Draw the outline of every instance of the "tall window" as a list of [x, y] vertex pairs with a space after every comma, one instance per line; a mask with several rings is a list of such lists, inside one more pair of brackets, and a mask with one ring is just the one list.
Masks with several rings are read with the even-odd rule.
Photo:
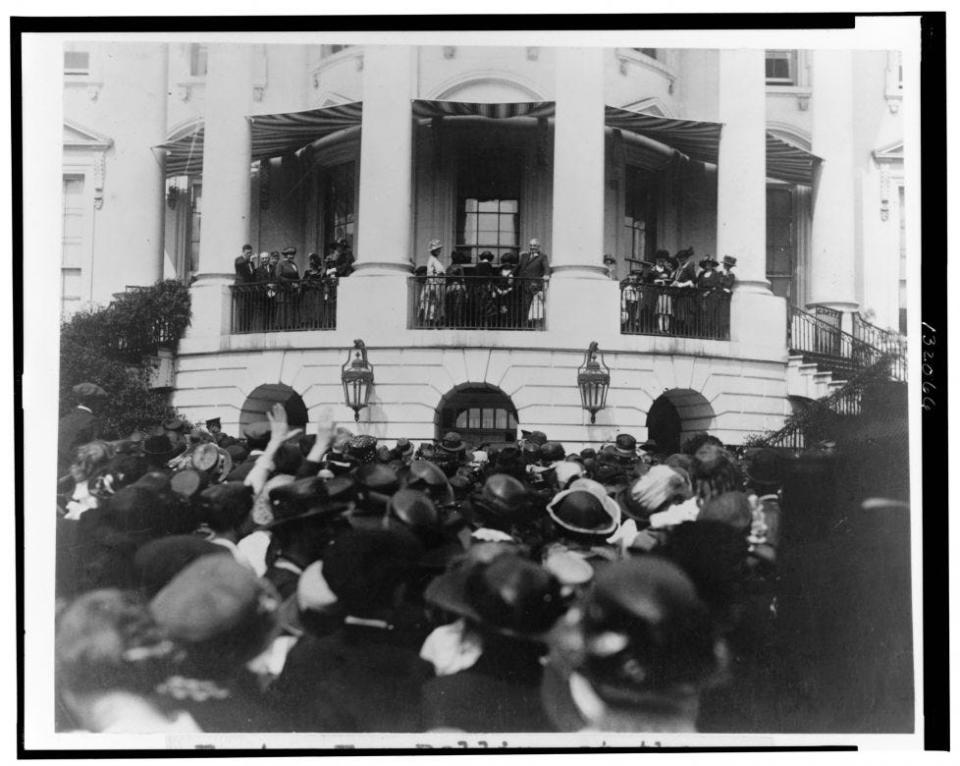
[[208, 49], [207, 45], [201, 44], [190, 44], [190, 77], [202, 77], [207, 75], [207, 65]]
[[196, 273], [199, 269], [199, 255], [201, 235], [202, 209], [202, 185], [200, 181], [193, 181], [190, 186], [190, 206], [189, 255], [188, 269], [192, 273]]
[[89, 58], [90, 54], [86, 51], [64, 51], [64, 74], [67, 76], [85, 76], [89, 75], [90, 67]]
[[637, 168], [627, 167], [624, 220], [627, 258], [635, 261], [646, 260], [653, 261], [657, 245], [657, 216], [659, 189], [654, 174]]
[[84, 175], [70, 175], [63, 177], [62, 245], [61, 292], [61, 311], [64, 318], [77, 307], [82, 298], [82, 271], [83, 253], [85, 248], [86, 208], [84, 204]]
[[767, 187], [767, 210], [766, 241], [767, 245], [766, 264], [766, 276], [775, 295], [785, 298], [790, 305], [796, 305], [797, 299], [795, 292], [795, 268], [796, 264], [794, 230], [794, 210], [793, 193], [791, 189], [780, 187]]
[[456, 246], [470, 253], [475, 263], [479, 254], [487, 250], [493, 253], [497, 262], [506, 251], [517, 249], [519, 240], [520, 211], [519, 207], [520, 189], [519, 157], [515, 155], [505, 155], [500, 152], [479, 151], [465, 158], [461, 166], [457, 213]]
[[323, 236], [327, 244], [345, 238], [353, 249], [356, 225], [355, 206], [355, 174], [356, 166], [354, 160], [327, 168], [325, 172], [326, 183], [324, 196], [323, 221]]
[[901, 334], [906, 334], [907, 330], [907, 284], [906, 277], [907, 265], [905, 217], [905, 194], [903, 186], [899, 186], [898, 192], [899, 196], [899, 330]]
[[795, 50], [765, 50], [765, 75], [767, 84], [782, 85], [796, 85], [797, 56]]

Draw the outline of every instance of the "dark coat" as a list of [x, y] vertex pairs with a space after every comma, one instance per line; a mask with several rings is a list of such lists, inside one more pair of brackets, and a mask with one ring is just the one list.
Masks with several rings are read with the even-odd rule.
[[549, 275], [550, 269], [547, 255], [542, 251], [536, 254], [525, 251], [520, 256], [515, 276], [521, 278], [542, 278]]
[[378, 732], [417, 732], [423, 730], [419, 702], [421, 685], [432, 675], [432, 666], [419, 657], [419, 636], [414, 641], [402, 631], [350, 625], [345, 625], [333, 634], [321, 637], [306, 635], [300, 639], [287, 658], [284, 670], [268, 691], [271, 705], [293, 721], [298, 731], [331, 731], [326, 721], [332, 706], [344, 717], [339, 731]]
[[282, 281], [299, 281], [300, 277], [299, 270], [295, 262], [283, 260], [278, 264], [277, 273], [277, 278]]
[[697, 283], [697, 264], [692, 260], [683, 264], [678, 268], [674, 275], [674, 280], [681, 283], [686, 282]]
[[511, 641], [492, 647], [487, 646], [477, 663], [470, 668], [452, 675], [433, 678], [423, 685], [422, 708], [426, 728], [455, 728], [470, 732], [533, 732], [553, 730], [539, 700], [542, 669], [539, 660], [539, 652], [534, 644]]
[[99, 419], [89, 411], [78, 407], [59, 420], [58, 458], [59, 476], [64, 475], [73, 460], [75, 448], [94, 440], [99, 437], [100, 425]]
[[238, 256], [235, 260], [235, 284], [248, 284], [256, 281], [256, 269], [250, 261], [242, 256]]
[[697, 287], [701, 289], [715, 289], [721, 286], [721, 275], [715, 270], [704, 270], [699, 276], [697, 280]]

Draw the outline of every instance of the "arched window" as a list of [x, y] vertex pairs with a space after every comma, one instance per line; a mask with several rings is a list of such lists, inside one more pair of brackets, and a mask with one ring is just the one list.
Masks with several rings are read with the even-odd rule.
[[510, 398], [498, 388], [485, 384], [466, 384], [456, 388], [444, 396], [437, 408], [436, 423], [438, 440], [448, 431], [457, 431], [471, 446], [478, 447], [482, 444], [501, 445], [515, 442], [518, 423], [517, 412]]

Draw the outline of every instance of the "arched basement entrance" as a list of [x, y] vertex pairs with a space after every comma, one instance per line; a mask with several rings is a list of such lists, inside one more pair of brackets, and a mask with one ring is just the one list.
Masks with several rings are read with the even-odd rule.
[[436, 436], [438, 440], [448, 431], [457, 431], [473, 448], [488, 443], [496, 447], [516, 441], [518, 420], [516, 409], [509, 396], [495, 386], [481, 383], [466, 383], [456, 387], [443, 396], [437, 407], [435, 416]]
[[241, 432], [245, 426], [255, 422], [267, 421], [266, 413], [277, 403], [282, 403], [286, 411], [289, 424], [293, 427], [303, 428], [308, 422], [308, 413], [304, 401], [296, 391], [289, 386], [281, 383], [260, 385], [248, 396], [244, 403], [240, 413], [239, 424]]
[[647, 415], [648, 438], [656, 442], [661, 453], [671, 454], [679, 451], [684, 440], [701, 431], [707, 431], [711, 428], [715, 414], [709, 402], [699, 393], [690, 389], [670, 389], [654, 400]]

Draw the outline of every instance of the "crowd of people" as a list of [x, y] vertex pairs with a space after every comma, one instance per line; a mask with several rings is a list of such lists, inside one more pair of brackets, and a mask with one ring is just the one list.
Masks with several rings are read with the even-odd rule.
[[[75, 387], [78, 408], [62, 419], [59, 450], [56, 667], [58, 726], [61, 731], [128, 732], [537, 732], [562, 731], [677, 732], [748, 729], [743, 700], [764, 686], [764, 653], [775, 612], [782, 464], [773, 450], [742, 457], [707, 433], [696, 434], [674, 455], [622, 432], [610, 444], [573, 450], [535, 430], [506, 445], [468, 445], [456, 431], [417, 446], [402, 437], [390, 445], [333, 423], [328, 409], [309, 432], [291, 425], [281, 404], [233, 438], [224, 434], [216, 418], [196, 426], [175, 418], [119, 441], [97, 440], [97, 412], [107, 393], [91, 383]], [[727, 705], [731, 688], [740, 706]]]

